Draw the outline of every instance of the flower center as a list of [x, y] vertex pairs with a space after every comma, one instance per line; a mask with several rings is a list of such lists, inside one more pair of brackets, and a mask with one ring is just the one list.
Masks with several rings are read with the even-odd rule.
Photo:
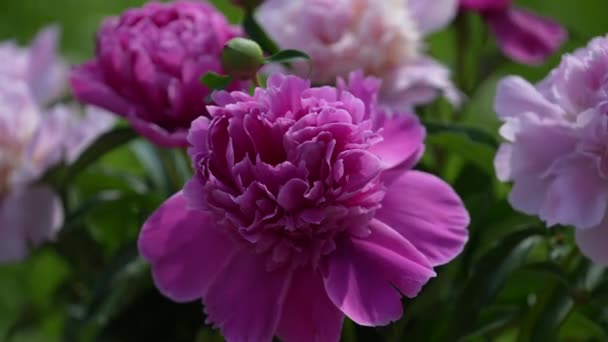
[[224, 117], [213, 122], [209, 130], [209, 152], [199, 160], [207, 208], [216, 214], [220, 223], [247, 246], [267, 255], [269, 268], [311, 266], [316, 267], [322, 258], [334, 250], [336, 240], [345, 234], [363, 236], [369, 233], [368, 225], [385, 193], [385, 188], [380, 178], [382, 168], [380, 160], [366, 150], [378, 139], [370, 120], [362, 120], [357, 111], [359, 102], [355, 101], [341, 109], [340, 104], [306, 98], [301, 101], [309, 104], [305, 110], [287, 112], [288, 116], [273, 119], [272, 115], [252, 109], [242, 117]]

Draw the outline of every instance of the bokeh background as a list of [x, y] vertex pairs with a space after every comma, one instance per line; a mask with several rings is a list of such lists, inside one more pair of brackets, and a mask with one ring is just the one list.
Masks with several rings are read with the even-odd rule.
[[[377, 329], [358, 327], [349, 322], [344, 325], [343, 341], [608, 341], [608, 279], [603, 270], [588, 263], [573, 245], [570, 230], [558, 227], [547, 232], [539, 221], [513, 212], [505, 200], [509, 188], [494, 181], [492, 161], [498, 139], [496, 131], [499, 124], [491, 107], [496, 83], [505, 74], [518, 74], [530, 80], [538, 80], [559, 62], [559, 53], [537, 68], [519, 65], [501, 56], [481, 20], [474, 14], [458, 19], [451, 28], [433, 35], [428, 47], [432, 54], [452, 67], [456, 81], [470, 99], [459, 111], [440, 101], [417, 111], [429, 125], [429, 150], [442, 152], [446, 157], [441, 160], [425, 157], [421, 166], [448, 179], [465, 200], [473, 218], [470, 242], [465, 252], [453, 263], [440, 269], [439, 276], [428, 284], [418, 298], [405, 302], [405, 318], [391, 326]], [[69, 224], [64, 227], [58, 243], [44, 246], [22, 265], [0, 266], [0, 341], [15, 342], [92, 341], [223, 341], [218, 333], [205, 326], [201, 303], [175, 304], [164, 298], [153, 287], [147, 266], [137, 258], [136, 239], [141, 223], [167, 196], [178, 190], [190, 174], [189, 163], [183, 153], [158, 149], [143, 141], [137, 140], [108, 154], [74, 179], [66, 194]], [[0, 0], [0, 40], [13, 39], [25, 44], [45, 25], [56, 24], [62, 27], [62, 52], [69, 62], [77, 63], [91, 58], [94, 47], [94, 33], [104, 17], [117, 14], [129, 7], [143, 5], [144, 0]], [[515, 4], [556, 19], [568, 29], [570, 36], [561, 53], [585, 45], [590, 38], [608, 32], [608, 2], [604, 0], [521, 0]], [[225, 0], [211, 1], [237, 23], [242, 14]]]

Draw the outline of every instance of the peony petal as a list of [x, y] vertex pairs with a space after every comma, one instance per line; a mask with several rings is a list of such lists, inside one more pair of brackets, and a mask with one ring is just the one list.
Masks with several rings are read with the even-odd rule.
[[146, 222], [140, 234], [138, 244], [140, 253], [152, 266], [153, 277], [156, 285], [163, 294], [178, 302], [185, 302], [200, 298], [203, 296], [231, 255], [235, 253], [235, 247], [232, 241], [215, 227], [216, 221], [208, 212], [187, 209], [184, 197], [181, 192], [168, 199]]
[[604, 266], [608, 266], [608, 250], [605, 245], [608, 241], [608, 221], [605, 217], [603, 221], [599, 226], [587, 229], [576, 229], [576, 241], [582, 253], [596, 263]]
[[400, 301], [401, 293], [409, 297], [415, 297], [421, 288], [435, 273], [425, 257], [417, 249], [398, 233], [378, 220], [372, 220], [370, 224], [371, 234], [364, 238], [353, 237], [349, 240], [340, 241], [336, 249], [329, 257], [322, 269], [326, 289], [331, 301], [356, 323], [367, 326], [385, 325], [400, 318], [402, 314], [402, 306]]
[[291, 282], [291, 286], [284, 303], [283, 312], [277, 331], [277, 335], [283, 340], [289, 342], [309, 342], [313, 341], [326, 342], [335, 342], [339, 341], [342, 328], [343, 314], [329, 299], [326, 292], [320, 275], [311, 270], [302, 270], [295, 273]]
[[462, 201], [450, 186], [436, 176], [418, 171], [410, 171], [405, 173], [390, 186], [380, 208], [376, 214], [376, 218], [390, 226], [404, 237], [419, 251], [424, 254], [433, 266], [447, 263], [458, 255], [462, 250], [468, 238], [468, 232], [466, 228], [469, 223], [469, 216]]
[[282, 309], [291, 281], [291, 272], [286, 270], [270, 272], [266, 271], [266, 260], [263, 256], [255, 254], [252, 250], [243, 250], [229, 258], [203, 299], [209, 323], [221, 329], [222, 334], [227, 341], [271, 341], [281, 318]]
[[549, 19], [521, 9], [512, 9], [504, 11], [492, 11], [488, 12], [484, 15], [502, 50], [509, 57], [519, 62], [526, 64], [534, 65], [542, 63], [545, 59], [558, 50], [559, 46], [567, 39], [567, 31], [558, 23]]
[[508, 9], [512, 2], [512, 0], [460, 0], [460, 7], [466, 10], [481, 11], [489, 11], [491, 10], [496, 11], [500, 11]]
[[457, 13], [459, 0], [408, 0], [407, 4], [410, 8], [411, 14], [413, 19], [416, 23], [418, 29], [421, 33], [426, 35], [439, 30], [445, 27], [453, 20]]
[[96, 64], [90, 63], [72, 69], [70, 75], [70, 80], [71, 88], [76, 98], [83, 102], [100, 107], [124, 117], [133, 114], [134, 109], [129, 102], [124, 99], [106, 84], [105, 84], [101, 78], [100, 72], [97, 68]]
[[127, 117], [133, 128], [139, 133], [157, 145], [164, 147], [173, 148], [173, 147], [184, 148], [189, 146], [188, 141], [188, 128], [178, 128], [172, 131], [166, 129], [151, 121], [144, 120], [139, 117], [133, 115], [128, 117]]
[[32, 44], [28, 56], [28, 60], [27, 81], [34, 97], [39, 104], [43, 104], [60, 95], [64, 91], [67, 80], [67, 66], [62, 63], [57, 53], [58, 43], [60, 32], [60, 27], [52, 25], [39, 32]]
[[529, 112], [536, 114], [539, 118], [559, 118], [564, 115], [564, 111], [557, 105], [552, 103], [548, 100], [531, 84], [519, 76], [510, 76], [501, 80], [497, 86], [495, 102], [495, 110], [499, 117], [503, 119], [511, 117], [516, 117]]
[[590, 228], [598, 225], [604, 217], [608, 206], [608, 183], [598, 173], [594, 160], [588, 156], [573, 154], [564, 157], [556, 162], [548, 173], [548, 177], [554, 177], [548, 188], [545, 200], [539, 214], [549, 225], [559, 224], [566, 225], [572, 225], [578, 228]]
[[521, 176], [517, 177], [514, 183], [508, 199], [510, 205], [515, 209], [529, 215], [534, 215], [538, 214], [544, 202], [549, 185], [549, 181], [538, 176], [532, 175], [526, 176]]
[[367, 150], [379, 156], [387, 169], [393, 168], [399, 166], [406, 168], [412, 167], [418, 160], [424, 147], [423, 143], [425, 135], [425, 130], [416, 116], [409, 114], [400, 114], [392, 118], [387, 119], [381, 132], [383, 140]]
[[66, 149], [66, 159], [67, 163], [72, 163], [76, 161], [81, 154], [83, 152], [101, 135], [112, 129], [116, 122], [116, 117], [110, 113], [97, 107], [87, 106], [85, 109], [85, 115], [75, 122], [69, 135]]
[[[19, 261], [26, 257], [29, 247], [39, 245], [45, 241], [53, 239], [63, 223], [64, 216], [60, 198], [48, 187], [36, 186], [13, 191], [0, 201], [0, 263]], [[32, 215], [31, 208], [35, 208], [36, 214]]]
[[414, 105], [424, 104], [433, 100], [438, 94], [442, 94], [449, 102], [456, 106], [460, 105], [463, 99], [463, 95], [454, 85], [450, 79], [450, 70], [446, 67], [433, 59], [426, 57], [421, 57], [396, 69], [384, 75], [380, 102], [394, 108], [408, 108]]
[[35, 179], [41, 176], [47, 170], [61, 161], [67, 146], [68, 146], [67, 139], [69, 139], [73, 124], [74, 118], [70, 108], [63, 105], [56, 105], [43, 115], [39, 128], [33, 136], [31, 140], [27, 145], [24, 157], [24, 163], [18, 173], [22, 181]]
[[512, 176], [511, 166], [512, 158], [512, 146], [509, 144], [501, 144], [496, 154], [494, 161], [494, 165], [496, 172], [497, 177], [500, 181], [505, 182], [511, 180]]
[[516, 181], [519, 176], [530, 176], [535, 175], [539, 176], [545, 173], [556, 159], [575, 151], [578, 140], [577, 134], [575, 130], [572, 126], [558, 122], [540, 120], [536, 115], [529, 114], [518, 119], [518, 129], [514, 136], [515, 141], [511, 146], [511, 175]]

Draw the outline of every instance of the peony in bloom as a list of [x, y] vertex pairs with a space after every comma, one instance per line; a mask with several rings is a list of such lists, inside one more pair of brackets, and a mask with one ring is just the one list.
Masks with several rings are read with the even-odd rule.
[[[113, 117], [94, 108], [85, 109], [87, 115], [81, 118], [73, 108], [62, 105], [57, 105], [49, 109], [42, 108], [44, 103], [52, 100], [54, 95], [59, 95], [66, 88], [67, 82], [64, 64], [56, 54], [57, 28], [48, 28], [39, 34], [30, 48], [20, 47], [11, 42], [0, 42], [0, 57], [4, 62], [0, 67], [0, 263], [19, 261], [26, 257], [30, 248], [52, 239], [63, 223], [63, 210], [59, 196], [50, 187], [39, 182], [40, 177], [51, 167], [62, 162], [70, 163], [100, 134], [110, 128], [114, 122]], [[32, 216], [32, 208], [36, 209], [36, 214]]]
[[558, 50], [567, 37], [567, 32], [560, 24], [552, 20], [512, 6], [512, 0], [460, 0], [460, 6], [463, 10], [479, 12], [488, 24], [504, 54], [515, 61], [526, 64], [534, 65], [542, 63], [545, 59]]
[[[304, 51], [312, 57], [312, 81], [319, 84], [332, 84], [337, 77], [345, 77], [351, 72], [362, 69], [365, 73], [382, 79], [381, 102], [398, 108], [429, 102], [440, 92], [453, 102], [458, 103], [460, 96], [449, 79], [449, 69], [424, 54], [423, 37], [447, 25], [455, 15], [458, 5], [456, 0], [383, 0], [266, 0], [257, 12], [260, 23], [274, 40], [283, 48], [291, 48]], [[309, 68], [302, 68], [301, 74], [305, 76]]]
[[608, 254], [604, 246], [608, 239], [608, 51], [608, 37], [593, 39], [586, 48], [564, 56], [560, 65], [544, 80], [536, 85], [532, 85], [520, 78], [512, 76], [503, 80], [498, 87], [495, 108], [500, 118], [505, 122], [500, 132], [507, 141], [499, 150], [495, 162], [498, 178], [503, 181], [513, 181], [513, 187], [509, 199], [514, 208], [525, 213], [538, 216], [550, 226], [558, 224], [575, 226], [578, 244], [583, 252], [598, 263], [608, 264]]
[[[71, 75], [71, 83], [74, 93], [81, 101], [98, 106], [125, 117], [138, 132], [156, 144], [168, 147], [187, 147], [187, 130], [194, 119], [202, 115], [208, 115], [205, 101], [211, 91], [198, 81], [207, 72], [222, 72], [220, 58], [221, 50], [227, 41], [240, 34], [239, 28], [229, 25], [226, 18], [208, 3], [197, 1], [177, 1], [172, 3], [149, 3], [140, 8], [127, 10], [121, 16], [106, 19], [98, 33], [96, 57], [91, 61], [73, 69]], [[228, 89], [245, 89], [247, 82], [234, 82]]]
[[460, 253], [467, 238], [468, 214], [457, 194], [442, 180], [428, 173], [411, 170], [423, 152], [424, 129], [412, 114], [387, 117], [377, 103], [378, 81], [356, 73], [347, 82], [339, 81], [337, 87], [311, 88], [309, 82], [295, 76], [271, 75], [267, 89], [258, 88], [253, 96], [240, 92], [218, 92], [213, 95], [216, 105], [208, 107], [212, 120], [202, 117], [193, 122], [189, 135], [189, 149], [197, 173], [183, 190], [165, 202], [144, 224], [139, 241], [140, 252], [151, 264], [156, 285], [163, 294], [178, 302], [203, 299], [209, 323], [220, 328], [227, 341], [271, 341], [274, 334], [284, 341], [338, 341], [344, 315], [365, 326], [386, 325], [402, 316], [401, 296], [414, 297], [434, 274], [434, 266], [446, 264]]

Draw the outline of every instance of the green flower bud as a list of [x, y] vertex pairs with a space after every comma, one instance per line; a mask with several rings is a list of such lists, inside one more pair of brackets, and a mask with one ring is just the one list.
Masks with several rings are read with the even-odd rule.
[[262, 49], [255, 41], [243, 38], [233, 38], [225, 44], [221, 54], [221, 61], [222, 67], [225, 73], [237, 79], [246, 79], [254, 77], [258, 70], [264, 63], [264, 57]]

